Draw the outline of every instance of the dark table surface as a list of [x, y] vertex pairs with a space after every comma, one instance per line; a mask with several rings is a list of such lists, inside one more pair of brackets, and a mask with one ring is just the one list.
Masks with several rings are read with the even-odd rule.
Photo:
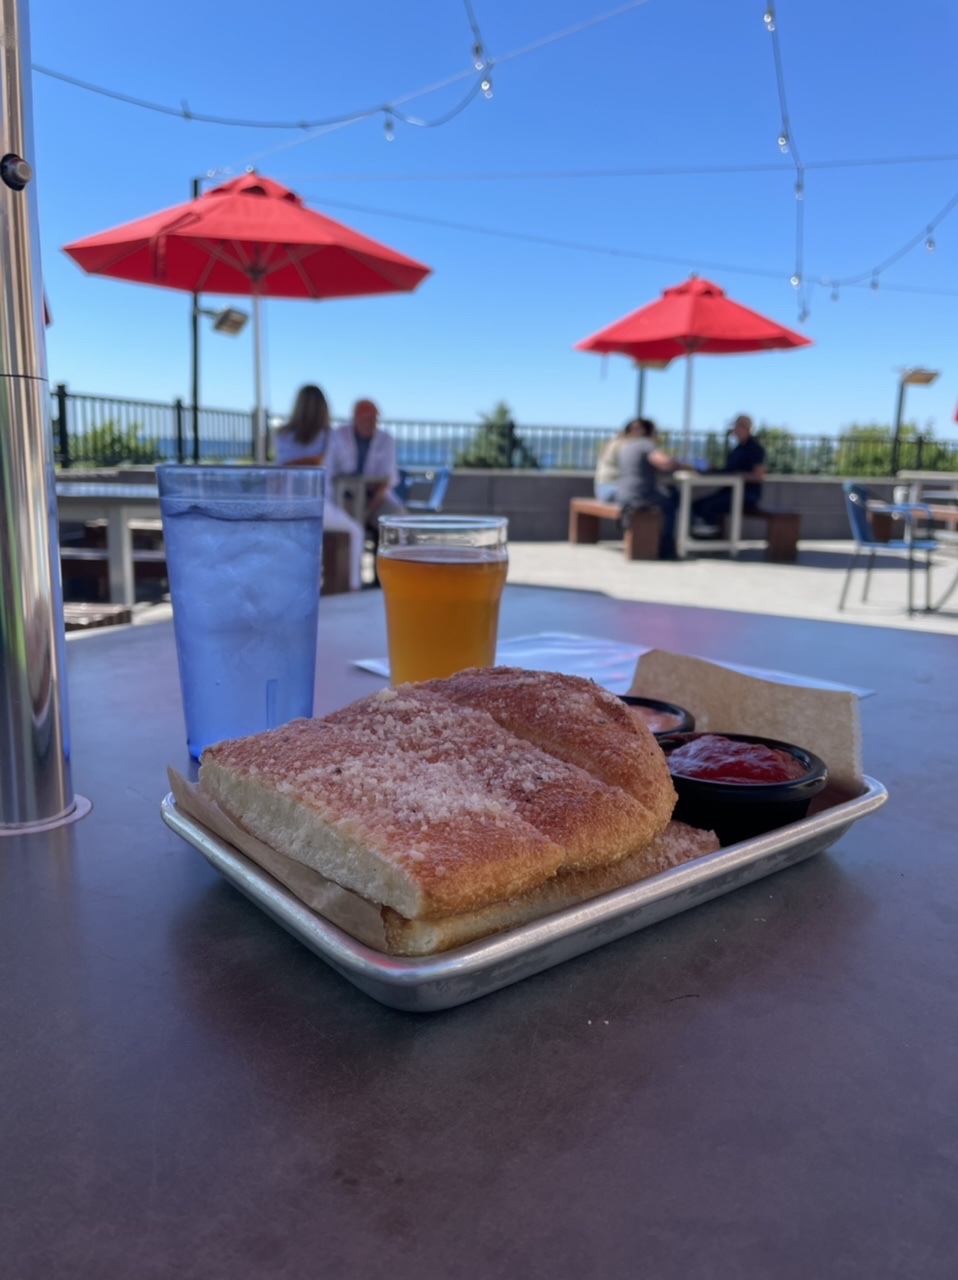
[[[382, 1007], [350, 986], [227, 885], [159, 820], [165, 764], [186, 762], [171, 626], [165, 624], [85, 636], [68, 646], [75, 788], [95, 802], [92, 816], [58, 833], [0, 840], [0, 1270], [12, 1280], [292, 1277], [591, 1277], [953, 1280], [958, 1270], [958, 901], [955, 846], [956, 640], [937, 635], [624, 602], [586, 593], [510, 587], [503, 606], [502, 635], [560, 628], [780, 668], [878, 689], [862, 706], [866, 770], [890, 787], [889, 805], [855, 826], [833, 851], [484, 999], [444, 1014], [410, 1015]], [[381, 597], [369, 592], [323, 601], [321, 712], [382, 685], [346, 661], [384, 651]]]

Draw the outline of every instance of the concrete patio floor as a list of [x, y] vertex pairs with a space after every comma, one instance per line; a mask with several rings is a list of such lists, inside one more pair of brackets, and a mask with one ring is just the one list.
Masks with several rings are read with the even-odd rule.
[[[600, 592], [616, 598], [948, 634], [958, 636], [958, 588], [941, 613], [907, 615], [906, 608], [906, 561], [891, 556], [877, 557], [867, 603], [861, 600], [864, 570], [856, 569], [844, 612], [837, 609], [852, 542], [801, 542], [797, 564], [767, 564], [761, 545], [747, 546], [736, 560], [703, 550], [681, 562], [625, 561], [619, 541], [577, 546], [562, 542], [510, 543], [509, 583], [553, 587], [575, 591]], [[958, 572], [958, 556], [947, 552], [936, 557], [932, 578], [932, 599], [938, 599]], [[156, 603], [140, 603], [134, 606], [134, 626], [170, 619], [172, 613], [168, 598]], [[915, 572], [915, 600], [920, 605], [924, 600], [924, 574]], [[364, 556], [364, 581], [372, 583], [372, 557]], [[69, 640], [95, 632], [70, 632]]]
[[[511, 543], [508, 582], [599, 592], [618, 598], [950, 634], [958, 636], [958, 588], [940, 613], [907, 615], [907, 561], [892, 556], [876, 557], [867, 603], [861, 602], [864, 569], [855, 570], [844, 612], [837, 607], [853, 546], [852, 542], [801, 542], [797, 564], [767, 564], [760, 546], [745, 549], [735, 561], [723, 554], [702, 552], [679, 562], [625, 561], [620, 543], [573, 545], [566, 543]], [[932, 600], [939, 598], [958, 571], [958, 556], [946, 553], [936, 556], [932, 573]], [[924, 571], [915, 574], [915, 600], [920, 606], [924, 600]]]

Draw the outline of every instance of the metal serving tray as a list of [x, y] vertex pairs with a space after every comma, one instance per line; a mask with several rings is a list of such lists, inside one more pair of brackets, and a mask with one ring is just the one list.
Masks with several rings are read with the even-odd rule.
[[201, 853], [232, 884], [354, 985], [387, 1006], [418, 1012], [438, 1011], [471, 1001], [828, 849], [859, 819], [883, 806], [888, 793], [882, 784], [866, 776], [862, 795], [815, 815], [512, 930], [434, 956], [409, 959], [384, 955], [362, 944], [314, 912], [259, 866], [178, 808], [171, 794], [162, 802], [161, 813], [167, 825]]

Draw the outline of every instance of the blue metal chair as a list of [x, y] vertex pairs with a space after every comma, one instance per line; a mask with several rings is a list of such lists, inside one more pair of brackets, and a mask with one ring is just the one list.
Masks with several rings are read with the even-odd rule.
[[[925, 612], [931, 611], [931, 555], [940, 545], [935, 539], [914, 537], [914, 525], [916, 515], [930, 520], [931, 513], [925, 504], [887, 503], [873, 500], [865, 487], [851, 482], [844, 482], [843, 491], [852, 533], [856, 546], [848, 566], [838, 607], [843, 610], [852, 573], [861, 555], [868, 554], [862, 600], [867, 599], [872, 567], [877, 553], [908, 557], [908, 614], [914, 613], [913, 594], [913, 577], [917, 553], [924, 552], [924, 562], [916, 562], [925, 573]], [[875, 539], [870, 518], [871, 511], [901, 517], [905, 522], [905, 538], [882, 541]]]
[[[410, 511], [440, 513], [453, 469], [444, 465], [436, 468], [416, 467], [399, 467], [400, 481], [396, 491], [398, 497]], [[429, 492], [426, 497], [414, 498], [409, 496], [411, 491], [429, 486]]]

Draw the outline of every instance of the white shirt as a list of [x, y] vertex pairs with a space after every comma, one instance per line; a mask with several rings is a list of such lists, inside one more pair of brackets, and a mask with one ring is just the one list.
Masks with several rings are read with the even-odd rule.
[[[395, 497], [393, 491], [399, 480], [395, 441], [388, 432], [377, 428], [370, 441], [362, 473], [371, 477], [388, 478], [391, 497]], [[339, 476], [358, 474], [358, 448], [352, 425], [348, 424], [333, 431], [325, 462], [329, 484]]]

